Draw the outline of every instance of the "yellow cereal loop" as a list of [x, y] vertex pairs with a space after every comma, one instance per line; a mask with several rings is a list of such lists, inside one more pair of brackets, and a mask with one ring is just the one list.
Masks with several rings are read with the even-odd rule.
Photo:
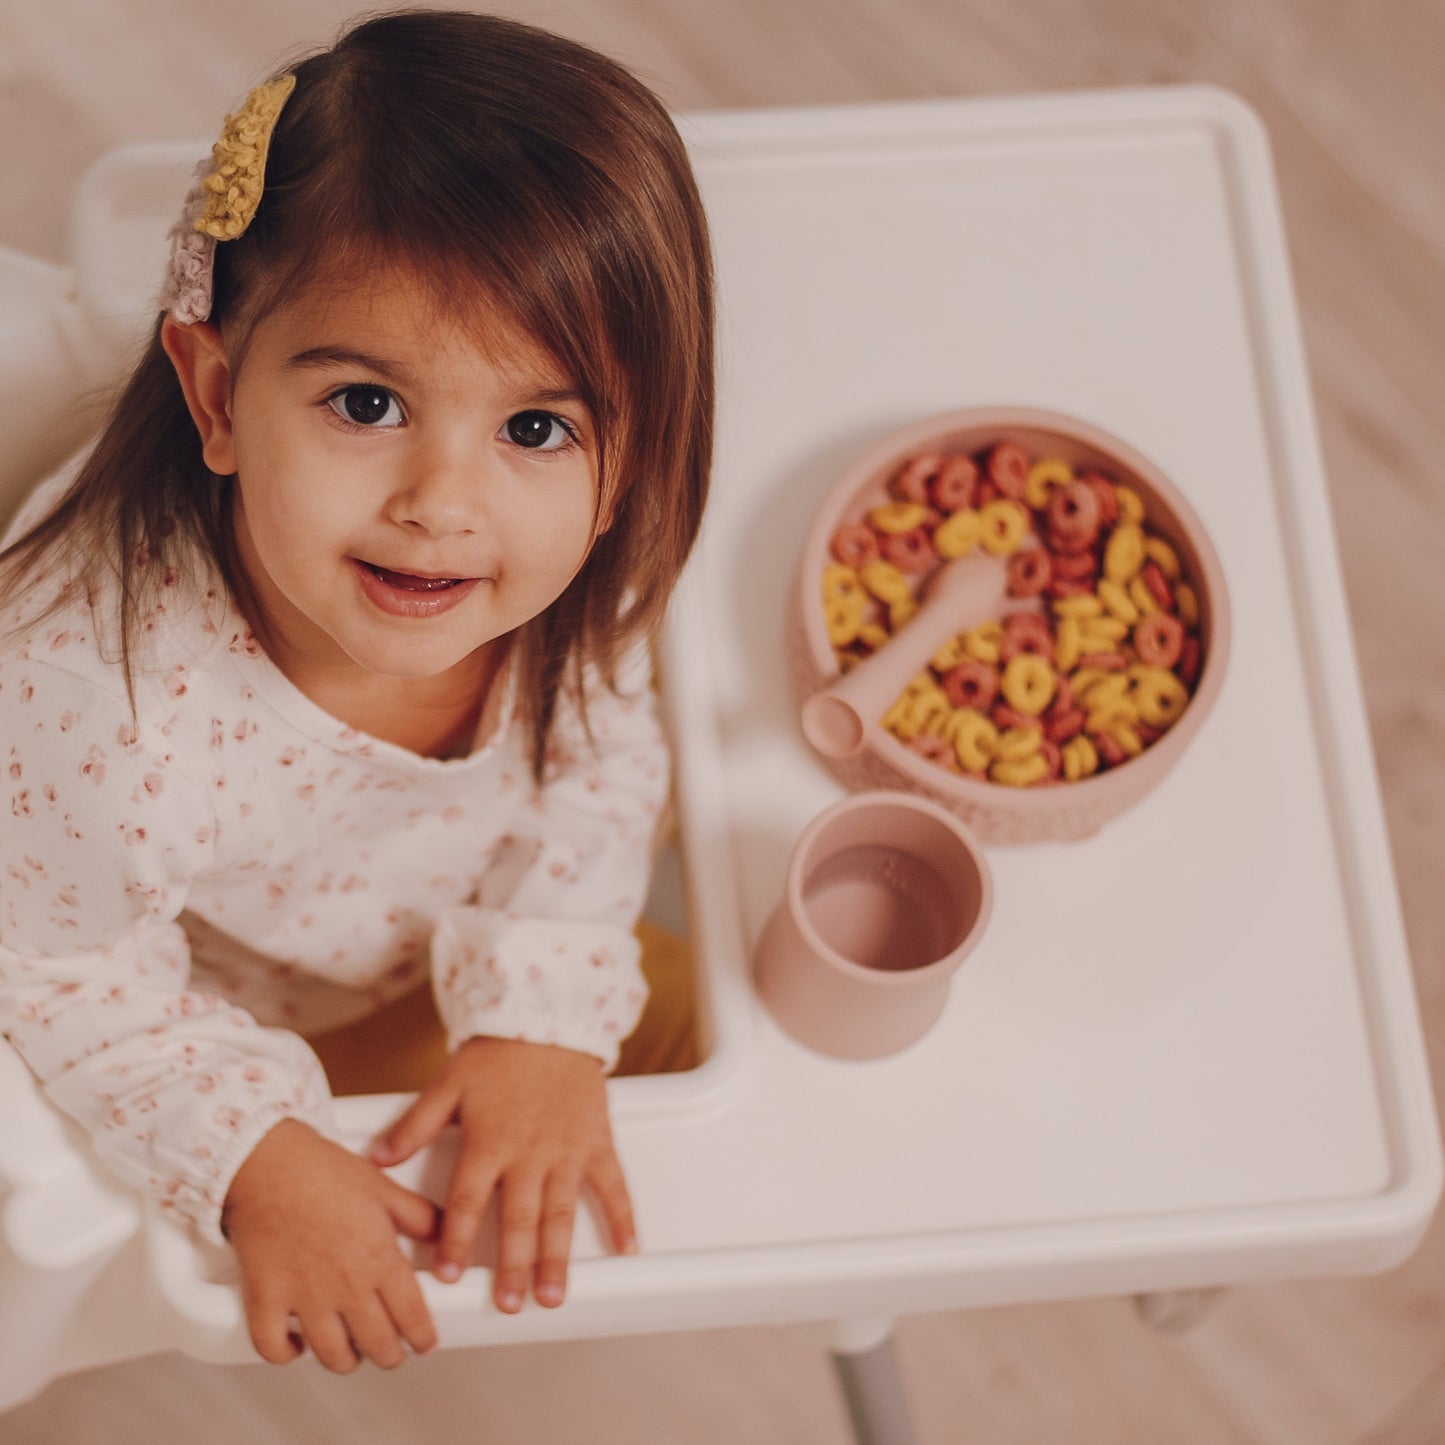
[[1067, 673], [1073, 669], [1082, 653], [1082, 626], [1077, 618], [1065, 616], [1060, 622], [1056, 633], [1054, 653], [1054, 662], [1060, 673]]
[[875, 651], [884, 646], [889, 640], [891, 635], [889, 630], [876, 621], [864, 622], [859, 632], [858, 640], [871, 650]]
[[1054, 487], [1069, 484], [1074, 478], [1073, 468], [1062, 459], [1048, 458], [1036, 462], [1028, 471], [1025, 489], [1025, 499], [1031, 508], [1042, 509], [1047, 506], [1050, 492]]
[[897, 535], [910, 531], [926, 522], [929, 514], [927, 507], [919, 503], [898, 500], [876, 507], [869, 515], [869, 521], [880, 532]]
[[895, 633], [907, 624], [918, 611], [918, 602], [911, 596], [889, 603], [889, 625]]
[[861, 581], [855, 569], [842, 563], [833, 563], [823, 569], [823, 597], [825, 602], [831, 598], [856, 594], [861, 596], [863, 591]]
[[1061, 748], [1064, 778], [1068, 781], [1078, 781], [1093, 774], [1097, 770], [1099, 758], [1096, 748], [1088, 737], [1080, 733]]
[[1121, 672], [1108, 673], [1100, 671], [1096, 679], [1086, 683], [1074, 683], [1075, 700], [1088, 699], [1088, 705], [1096, 709], [1105, 707], [1127, 696], [1130, 686], [1130, 680], [1126, 674]]
[[1142, 617], [1150, 616], [1160, 611], [1159, 603], [1141, 576], [1136, 576], [1129, 581], [1127, 590], [1129, 598], [1135, 605]]
[[1082, 703], [1088, 696], [1092, 688], [1112, 674], [1100, 669], [1091, 667], [1078, 669], [1068, 673], [1068, 680], [1076, 703]]
[[864, 659], [855, 654], [845, 652], [839, 655], [838, 662], [840, 675], [846, 675]]
[[905, 575], [894, 564], [879, 560], [867, 564], [859, 573], [862, 584], [875, 598], [886, 603], [900, 601], [911, 596], [911, 588]]
[[972, 773], [985, 770], [994, 757], [999, 738], [997, 727], [986, 715], [974, 709], [961, 708], [954, 711], [943, 735], [952, 743], [961, 766]]
[[936, 688], [928, 692], [915, 695], [909, 702], [908, 721], [915, 733], [933, 730], [935, 725], [941, 728], [953, 711], [952, 704], [942, 691]]
[[1153, 727], [1169, 727], [1181, 715], [1188, 703], [1188, 692], [1184, 685], [1174, 673], [1161, 668], [1146, 667], [1141, 669], [1132, 694], [1141, 721]]
[[857, 640], [863, 626], [865, 607], [863, 600], [845, 596], [837, 596], [824, 601], [824, 620], [830, 643], [835, 647], [844, 647]]
[[1197, 595], [1192, 587], [1186, 583], [1180, 582], [1174, 587], [1174, 597], [1176, 610], [1181, 622], [1188, 627], [1197, 625], [1199, 618], [1199, 609]]
[[1085, 731], [1097, 735], [1108, 732], [1116, 734], [1121, 727], [1132, 727], [1140, 720], [1134, 703], [1126, 696], [1101, 705], [1095, 704], [1091, 698], [1085, 724]]
[[1081, 638], [1083, 651], [1087, 653], [1109, 652], [1128, 635], [1129, 629], [1125, 623], [1114, 617], [1101, 616], [1081, 622]]
[[999, 660], [1003, 624], [995, 619], [981, 624], [964, 635], [964, 650], [970, 658], [990, 664], [996, 664]]
[[1056, 615], [1062, 618], [1072, 618], [1084, 620], [1101, 616], [1104, 610], [1104, 604], [1098, 597], [1090, 595], [1079, 596], [1056, 599], [1053, 604], [1053, 609]]
[[999, 735], [995, 751], [996, 758], [1009, 762], [1021, 761], [1039, 752], [1043, 734], [1041, 728], [1012, 728]]
[[1029, 530], [1029, 514], [1022, 506], [1008, 498], [999, 498], [986, 504], [980, 511], [982, 531], [980, 541], [985, 550], [996, 556], [1010, 555], [1018, 549]]
[[1120, 510], [1120, 523], [1126, 525], [1138, 525], [1143, 522], [1145, 514], [1144, 504], [1137, 492], [1127, 486], [1115, 484], [1115, 494]]
[[1121, 523], [1110, 536], [1105, 548], [1103, 563], [1103, 570], [1107, 579], [1122, 585], [1126, 583], [1138, 573], [1145, 560], [1143, 530], [1135, 523]]
[[930, 660], [930, 666], [940, 674], [946, 673], [963, 661], [966, 655], [963, 635], [959, 634], [952, 638], [939, 649]]
[[938, 689], [938, 683], [929, 670], [925, 669], [915, 674], [906, 685], [901, 696], [907, 699], [911, 699]]
[[975, 509], [961, 508], [950, 515], [933, 531], [932, 538], [934, 548], [943, 559], [948, 560], [966, 555], [979, 541], [982, 535], [983, 526], [980, 513]]
[[1132, 627], [1140, 618], [1140, 613], [1124, 587], [1104, 577], [1097, 585], [1097, 594], [1103, 606], [1110, 614], [1124, 623], [1128, 627]]
[[1033, 654], [1021, 653], [1012, 658], [1004, 669], [1000, 685], [1006, 699], [1017, 711], [1038, 717], [1048, 706], [1056, 691], [1057, 679], [1053, 667], [1043, 658]]
[[1180, 576], [1181, 568], [1177, 553], [1164, 539], [1156, 536], [1147, 537], [1145, 548], [1147, 558], [1155, 562], [1167, 580], [1174, 581]]
[[1110, 734], [1126, 754], [1130, 757], [1138, 756], [1143, 751], [1143, 743], [1134, 727], [1126, 723], [1116, 725], [1109, 729]]
[[990, 767], [990, 779], [1007, 786], [1026, 787], [1041, 781], [1048, 773], [1048, 763], [1042, 752], [1037, 752], [1019, 761], [998, 760]]

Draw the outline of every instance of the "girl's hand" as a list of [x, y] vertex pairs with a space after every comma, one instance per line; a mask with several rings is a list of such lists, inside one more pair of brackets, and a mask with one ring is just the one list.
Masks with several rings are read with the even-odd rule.
[[462, 1129], [461, 1153], [448, 1190], [436, 1267], [437, 1277], [452, 1282], [469, 1263], [482, 1217], [494, 1189], [500, 1193], [500, 1222], [493, 1294], [497, 1308], [510, 1313], [520, 1310], [530, 1284], [540, 1305], [556, 1307], [564, 1298], [573, 1225], [582, 1183], [590, 1184], [606, 1216], [615, 1248], [624, 1254], [636, 1252], [631, 1202], [611, 1137], [604, 1074], [599, 1060], [578, 1050], [480, 1036], [464, 1043], [401, 1119], [372, 1148], [372, 1159], [385, 1166], [396, 1164], [430, 1142], [454, 1119]]
[[221, 1220], [241, 1264], [245, 1308], [252, 1343], [265, 1361], [286, 1364], [302, 1352], [302, 1344], [287, 1323], [293, 1313], [319, 1361], [333, 1372], [350, 1373], [364, 1356], [385, 1369], [400, 1365], [406, 1358], [403, 1339], [418, 1353], [433, 1348], [438, 1338], [412, 1268], [397, 1243], [398, 1231], [421, 1241], [435, 1238], [437, 1211], [432, 1202], [398, 1184], [369, 1163], [295, 1119], [285, 1119], [266, 1134], [233, 1177]]

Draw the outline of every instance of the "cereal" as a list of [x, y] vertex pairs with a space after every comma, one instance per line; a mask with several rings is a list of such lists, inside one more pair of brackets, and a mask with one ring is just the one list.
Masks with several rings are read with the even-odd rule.
[[872, 596], [885, 603], [899, 601], [912, 596], [912, 588], [904, 574], [894, 565], [885, 561], [879, 561], [860, 568], [858, 574], [862, 584]]
[[1050, 662], [1026, 651], [1013, 657], [1008, 663], [1002, 675], [1000, 687], [1008, 703], [1020, 712], [1033, 716], [1043, 713], [1053, 699], [1056, 689], [1056, 676]]
[[1165, 613], [1158, 613], [1143, 619], [1134, 629], [1132, 636], [1134, 648], [1141, 661], [1152, 667], [1171, 670], [1180, 660], [1185, 636], [1183, 625], [1176, 617]]
[[964, 635], [964, 648], [968, 655], [978, 660], [995, 664], [999, 662], [1003, 630], [1002, 622], [990, 621], [979, 625]]
[[943, 458], [934, 453], [925, 453], [910, 459], [896, 473], [889, 486], [890, 493], [901, 501], [925, 503], [929, 500], [929, 483], [940, 467]]
[[1042, 658], [1053, 657], [1054, 639], [1047, 620], [1042, 614], [1022, 611], [1010, 614], [1003, 623], [999, 649], [999, 660], [1006, 664], [1022, 653], [1032, 653]]
[[1037, 754], [1043, 735], [1041, 729], [1036, 726], [1009, 729], [999, 735], [995, 747], [995, 761], [1012, 762], [1023, 761]]
[[1039, 460], [1027, 472], [1024, 499], [1032, 509], [1041, 510], [1046, 509], [1051, 488], [1066, 485], [1074, 480], [1073, 468], [1067, 463], [1059, 458]]
[[950, 516], [933, 531], [932, 538], [934, 547], [941, 558], [950, 559], [966, 555], [981, 540], [983, 529], [982, 518], [979, 512], [969, 509], [962, 509]]
[[999, 734], [993, 722], [982, 713], [971, 709], [958, 709], [953, 715], [945, 729], [945, 737], [953, 743], [960, 765], [967, 771], [974, 772], [986, 769], [995, 756], [999, 740]]
[[963, 455], [945, 457], [928, 485], [928, 499], [942, 512], [949, 513], [973, 506], [979, 471], [971, 458]]
[[997, 668], [974, 659], [966, 659], [949, 670], [942, 678], [942, 689], [954, 707], [975, 709], [986, 713], [999, 692], [1000, 680]]
[[1092, 546], [1098, 538], [1101, 524], [1101, 506], [1092, 489], [1077, 481], [1053, 491], [1046, 510], [1049, 540], [1051, 545], [1066, 553], [1080, 553]]
[[1166, 728], [1173, 724], [1183, 712], [1188, 702], [1188, 690], [1173, 672], [1160, 668], [1145, 667], [1135, 682], [1134, 697], [1140, 720], [1153, 727]]
[[1021, 502], [1025, 500], [1028, 480], [1029, 464], [1027, 455], [1021, 446], [1009, 439], [998, 443], [990, 450], [986, 465], [987, 475], [1002, 497]]
[[915, 615], [928, 578], [941, 564], [980, 549], [1006, 562], [1008, 605], [998, 616], [948, 640], [904, 689], [883, 718], [883, 726], [921, 758], [967, 779], [1013, 787], [1065, 785], [1122, 765], [1169, 733], [1188, 707], [1203, 664], [1200, 597], [1179, 550], [1153, 530], [1142, 495], [1095, 468], [1056, 456], [1032, 457], [1020, 442], [1006, 436], [975, 454], [923, 452], [900, 463], [887, 483], [888, 499], [856, 513], [833, 532], [823, 579], [825, 626], [843, 672], [885, 646]]
[[1009, 555], [1017, 549], [1028, 533], [1030, 518], [1026, 510], [1016, 502], [1004, 497], [986, 504], [980, 511], [981, 531], [981, 543], [985, 550], [996, 556]]
[[1050, 555], [1041, 548], [1029, 548], [1015, 553], [1010, 559], [1007, 571], [1007, 591], [1010, 596], [1023, 597], [1041, 594], [1053, 580]]
[[875, 508], [870, 512], [868, 520], [870, 525], [879, 532], [892, 535], [910, 532], [924, 525], [928, 518], [929, 510], [926, 505], [916, 502], [896, 500]]
[[934, 569], [939, 559], [927, 528], [921, 525], [909, 531], [898, 533], [882, 533], [880, 540], [880, 549], [886, 562], [890, 563], [908, 575], [921, 575]]
[[1112, 533], [1105, 547], [1103, 562], [1103, 572], [1108, 579], [1119, 584], [1126, 584], [1139, 572], [1144, 560], [1144, 533], [1136, 523], [1121, 523]]
[[839, 527], [831, 539], [830, 550], [838, 562], [855, 570], [878, 559], [880, 555], [878, 539], [872, 528], [862, 523], [848, 523]]
[[1146, 539], [1145, 548], [1146, 556], [1157, 565], [1166, 580], [1173, 582], [1179, 580], [1181, 573], [1181, 566], [1177, 553], [1163, 538], [1152, 536]]

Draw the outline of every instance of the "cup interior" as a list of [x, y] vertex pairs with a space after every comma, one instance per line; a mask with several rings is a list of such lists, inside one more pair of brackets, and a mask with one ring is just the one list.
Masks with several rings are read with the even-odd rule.
[[824, 946], [840, 959], [871, 972], [910, 973], [941, 961], [963, 945], [979, 923], [986, 902], [983, 875], [973, 850], [949, 825], [933, 815], [907, 803], [881, 802], [846, 810], [824, 821], [798, 861], [798, 886], [802, 920]]

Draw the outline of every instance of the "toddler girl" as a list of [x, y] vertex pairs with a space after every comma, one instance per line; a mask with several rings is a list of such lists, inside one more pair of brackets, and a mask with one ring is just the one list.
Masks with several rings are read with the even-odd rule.
[[[666, 791], [666, 758], [647, 686], [646, 647], [695, 535], [706, 491], [712, 412], [712, 309], [705, 223], [682, 145], [660, 103], [617, 65], [567, 40], [496, 18], [415, 10], [372, 19], [254, 92], [228, 124], [176, 234], [162, 317], [93, 450], [29, 508], [0, 564], [0, 747], [6, 813], [0, 844], [0, 1025], [55, 1103], [82, 1123], [114, 1173], [238, 1254], [250, 1336], [262, 1357], [281, 1364], [309, 1345], [329, 1369], [395, 1364], [436, 1335], [397, 1234], [437, 1239], [437, 1275], [454, 1280], [469, 1260], [485, 1206], [499, 1197], [498, 1308], [561, 1303], [578, 1193], [592, 1188], [620, 1251], [635, 1248], [627, 1189], [611, 1142], [604, 1079], [645, 1000], [632, 930], [645, 895], [654, 825]], [[326, 1079], [304, 1036], [346, 1025], [413, 989], [428, 973], [449, 1042], [449, 1062], [364, 1160], [335, 1143]], [[463, 1141], [442, 1211], [383, 1174], [454, 1122]]]

